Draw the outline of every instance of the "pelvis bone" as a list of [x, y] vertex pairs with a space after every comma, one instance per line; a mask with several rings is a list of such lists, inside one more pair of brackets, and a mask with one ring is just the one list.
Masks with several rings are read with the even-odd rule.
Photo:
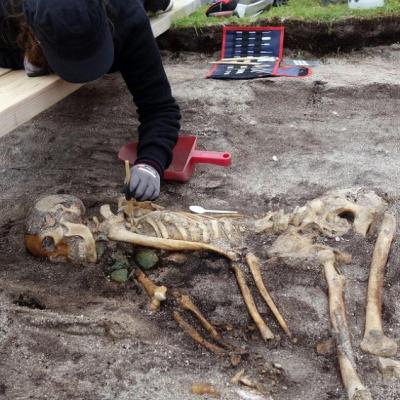
[[370, 399], [370, 395], [357, 375], [345, 313], [345, 307], [343, 294], [344, 278], [337, 270], [338, 264], [348, 262], [350, 257], [316, 242], [318, 236], [341, 236], [352, 230], [365, 237], [372, 223], [387, 209], [386, 203], [373, 192], [361, 189], [347, 189], [330, 192], [286, 214], [283, 210], [272, 212], [260, 219], [245, 216], [216, 218], [194, 215], [184, 212], [167, 210], [150, 203], [137, 203], [120, 200], [117, 214], [113, 213], [109, 205], [100, 207], [101, 223], [96, 217], [93, 223], [85, 225], [83, 220], [84, 206], [79, 200], [71, 196], [49, 196], [36, 203], [28, 218], [25, 241], [28, 249], [35, 255], [46, 256], [53, 260], [63, 258], [75, 262], [96, 262], [95, 240], [121, 241], [135, 245], [174, 251], [210, 251], [221, 255], [230, 260], [247, 308], [260, 333], [264, 340], [273, 339], [274, 335], [260, 315], [243, 272], [244, 264], [248, 265], [261, 295], [286, 333], [292, 334], [265, 287], [261, 275], [261, 261], [251, 252], [244, 253], [244, 248], [250, 248], [257, 235], [279, 235], [267, 253], [269, 257], [278, 257], [290, 264], [294, 259], [297, 264], [314, 262], [324, 270], [329, 288], [330, 311], [333, 333], [337, 342], [339, 362], [343, 380], [350, 399]]

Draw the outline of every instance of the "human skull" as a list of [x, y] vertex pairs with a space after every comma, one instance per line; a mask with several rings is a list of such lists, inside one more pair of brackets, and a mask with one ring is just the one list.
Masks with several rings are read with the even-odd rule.
[[48, 257], [52, 261], [62, 261], [67, 260], [75, 264], [79, 264], [85, 262], [96, 262], [97, 258], [95, 241], [90, 230], [83, 222], [85, 212], [85, 208], [81, 200], [71, 195], [52, 195], [41, 198], [37, 201], [31, 210], [26, 221], [25, 242], [26, 246], [31, 253], [36, 256]]

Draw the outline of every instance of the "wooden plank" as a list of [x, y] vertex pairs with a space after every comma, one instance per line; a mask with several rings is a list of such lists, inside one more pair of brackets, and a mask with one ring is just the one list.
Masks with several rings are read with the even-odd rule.
[[1, 68], [0, 68], [0, 76], [4, 75], [12, 70], [9, 69]]
[[[83, 85], [67, 83], [55, 75], [33, 78], [27, 77], [24, 71], [14, 71], [0, 68], [0, 137], [6, 134], [56, 103], [81, 87]], [[197, 9], [201, 4], [201, 0], [174, 0], [174, 6], [169, 12], [150, 19], [153, 33], [155, 37], [159, 36], [170, 28], [172, 22], [178, 18], [188, 15]]]
[[63, 98], [78, 89], [82, 85], [67, 83], [55, 75], [51, 75], [39, 78], [31, 78], [27, 77], [24, 71], [12, 71], [0, 77], [0, 137], [11, 131], [15, 128], [56, 103]]

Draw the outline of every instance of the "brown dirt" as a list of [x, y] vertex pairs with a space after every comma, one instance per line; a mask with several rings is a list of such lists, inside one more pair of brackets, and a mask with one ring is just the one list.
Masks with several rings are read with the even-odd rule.
[[[330, 337], [326, 285], [321, 271], [294, 270], [284, 265], [266, 261], [263, 270], [267, 285], [298, 340], [295, 345], [286, 338], [265, 307], [261, 310], [272, 329], [282, 339], [264, 343], [250, 321], [233, 276], [224, 260], [210, 255], [190, 255], [186, 264], [179, 266], [166, 261], [150, 275], [157, 282], [189, 291], [199, 308], [219, 326], [223, 336], [249, 351], [238, 368], [233, 368], [228, 359], [211, 354], [196, 345], [179, 330], [171, 317], [172, 300], [159, 313], [149, 314], [147, 296], [133, 281], [119, 286], [104, 277], [105, 262], [86, 267], [75, 267], [66, 263], [55, 264], [29, 256], [23, 246], [24, 220], [30, 206], [41, 194], [68, 193], [79, 196], [93, 215], [104, 202], [114, 203], [122, 184], [123, 166], [115, 157], [121, 144], [135, 137], [136, 124], [131, 99], [119, 77], [114, 76], [86, 86], [51, 109], [0, 140], [0, 388], [0, 399], [201, 399], [189, 393], [192, 382], [205, 381], [214, 384], [224, 399], [239, 399], [235, 386], [228, 381], [240, 367], [269, 390], [275, 400], [314, 400], [345, 399], [335, 354], [320, 356], [314, 346]], [[230, 151], [234, 157], [231, 169], [199, 167], [188, 184], [164, 183], [158, 204], [179, 209], [195, 203], [209, 207], [234, 208], [253, 215], [282, 207], [288, 210], [333, 188], [364, 186], [377, 190], [397, 210], [400, 204], [400, 164], [398, 114], [400, 107], [400, 87], [398, 77], [399, 47], [393, 46], [373, 49], [343, 57], [325, 59], [309, 79], [272, 79], [230, 82], [203, 79], [209, 67], [210, 58], [189, 54], [165, 58], [167, 72], [183, 113], [183, 132], [198, 135], [201, 148]], [[341, 269], [347, 278], [346, 296], [349, 322], [360, 375], [370, 388], [375, 400], [394, 400], [400, 397], [400, 382], [384, 383], [375, 366], [375, 359], [360, 352], [359, 345], [362, 336], [368, 268], [374, 243], [374, 235], [364, 239], [349, 233], [342, 242], [328, 242], [351, 253], [354, 261]], [[400, 308], [397, 301], [400, 295], [398, 264], [400, 243], [396, 237], [386, 274], [383, 315], [386, 333], [396, 338], [400, 327]], [[271, 238], [256, 241], [256, 252], [262, 257]], [[281, 364], [282, 372], [271, 366], [273, 362]]]
[[[285, 32], [285, 41], [284, 45], [286, 49], [310, 52], [318, 56], [339, 52], [348, 52], [368, 46], [387, 45], [399, 42], [400, 32], [400, 15], [369, 18], [345, 18], [339, 21], [331, 22], [320, 22], [306, 21], [289, 18], [284, 20]], [[160, 48], [176, 52], [181, 51], [195, 51], [205, 53], [209, 53], [220, 50], [222, 39], [222, 25], [214, 25], [200, 28], [178, 28], [169, 30], [158, 38]], [[262, 26], [282, 26], [282, 21], [277, 18], [272, 18], [258, 21], [253, 25]]]

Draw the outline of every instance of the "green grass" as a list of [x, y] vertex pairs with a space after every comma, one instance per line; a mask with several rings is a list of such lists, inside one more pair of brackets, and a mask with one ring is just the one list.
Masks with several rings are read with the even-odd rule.
[[214, 25], [221, 25], [236, 24], [245, 25], [250, 23], [255, 24], [259, 21], [269, 19], [280, 19], [283, 23], [285, 19], [293, 19], [318, 22], [333, 22], [348, 17], [365, 17], [395, 15], [400, 15], [400, 0], [385, 0], [385, 6], [383, 7], [365, 10], [354, 10], [349, 8], [347, 4], [330, 5], [325, 7], [321, 5], [320, 0], [288, 0], [287, 5], [280, 7], [273, 7], [254, 18], [245, 18], [231, 17], [227, 18], [205, 17], [205, 11], [208, 6], [201, 7], [196, 12], [189, 16], [181, 19], [176, 20], [173, 24], [174, 28], [192, 27], [197, 28]]

